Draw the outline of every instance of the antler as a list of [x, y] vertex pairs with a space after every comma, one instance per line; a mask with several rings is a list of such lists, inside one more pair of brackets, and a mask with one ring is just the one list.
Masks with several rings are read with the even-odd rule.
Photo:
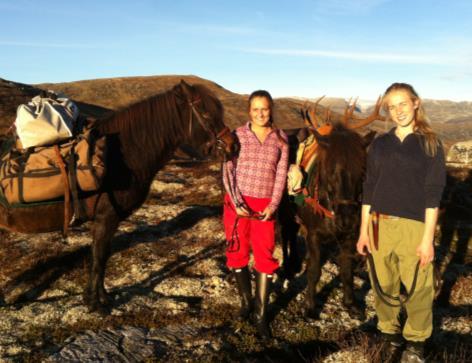
[[[377, 120], [385, 121], [387, 119], [380, 113], [382, 102], [382, 98], [380, 95], [372, 113], [364, 119], [354, 114], [358, 98], [357, 98], [351, 103], [352, 98], [349, 100], [342, 117], [342, 121], [345, 126], [350, 129], [355, 129], [363, 127]], [[308, 107], [306, 101], [303, 106], [303, 107], [300, 111], [306, 125], [317, 129], [323, 125], [331, 122], [332, 113], [330, 107], [326, 107], [324, 113], [324, 119], [316, 114], [319, 102], [326, 96], [322, 96], [315, 101], [313, 105]]]
[[[351, 104], [353, 105], [348, 105], [345, 110], [343, 118], [343, 122], [346, 127], [350, 129], [356, 129], [367, 125], [371, 123], [376, 120], [386, 121], [386, 119], [384, 116], [380, 115], [380, 111], [382, 102], [382, 98], [380, 95], [377, 101], [373, 112], [369, 116], [365, 118], [361, 118], [353, 114], [355, 110], [357, 99]], [[355, 120], [355, 123], [349, 123], [349, 120]]]
[[[303, 107], [301, 111], [305, 124], [309, 126], [311, 125], [315, 129], [319, 127], [326, 122], [321, 119], [316, 113], [317, 108], [319, 103], [325, 96], [324, 94], [323, 96], [317, 99], [311, 107], [307, 107], [307, 102], [305, 102]], [[331, 114], [329, 110], [327, 110], [326, 113], [326, 119], [327, 121]]]

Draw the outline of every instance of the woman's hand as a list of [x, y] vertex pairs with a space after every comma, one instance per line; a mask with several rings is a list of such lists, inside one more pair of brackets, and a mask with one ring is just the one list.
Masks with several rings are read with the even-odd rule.
[[361, 213], [361, 224], [360, 228], [359, 237], [356, 247], [357, 251], [360, 255], [364, 256], [366, 255], [365, 248], [367, 248], [368, 252], [371, 253], [370, 244], [370, 240], [368, 232], [368, 226], [370, 222], [370, 214], [371, 206], [363, 203]]
[[249, 210], [244, 206], [238, 206], [240, 207], [236, 207], [236, 214], [239, 216], [244, 217], [248, 217], [250, 214]]
[[425, 224], [423, 236], [420, 244], [416, 250], [416, 254], [420, 260], [420, 266], [423, 267], [434, 260], [434, 238], [436, 226], [438, 215], [438, 208], [426, 208], [425, 213]]
[[271, 207], [267, 206], [260, 214], [261, 218], [261, 221], [268, 221], [272, 216], [274, 212]]
[[369, 234], [360, 234], [356, 247], [358, 253], [364, 256], [366, 255], [365, 248], [367, 248], [368, 252], [371, 253], [370, 244], [370, 239], [368, 235]]
[[431, 241], [427, 239], [423, 239], [419, 246], [417, 247], [416, 251], [416, 255], [419, 257], [420, 261], [420, 266], [423, 267], [434, 260], [434, 248], [432, 239]]

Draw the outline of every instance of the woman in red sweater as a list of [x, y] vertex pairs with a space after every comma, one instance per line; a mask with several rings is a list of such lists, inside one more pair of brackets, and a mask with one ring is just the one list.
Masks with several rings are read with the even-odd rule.
[[[288, 143], [286, 134], [274, 126], [272, 117], [273, 99], [267, 91], [260, 90], [252, 93], [248, 101], [249, 122], [235, 130], [240, 144], [239, 155], [226, 163], [223, 174], [225, 188], [227, 192], [224, 205], [224, 224], [228, 247], [226, 253], [227, 265], [234, 273], [241, 299], [240, 318], [247, 319], [253, 313], [254, 321], [259, 334], [264, 338], [272, 337], [267, 318], [267, 305], [273, 273], [279, 266], [278, 262], [273, 256], [275, 244], [275, 224], [274, 215], [280, 203], [285, 186], [288, 166]], [[254, 304], [252, 298], [250, 276], [248, 266], [251, 248], [253, 253], [256, 276], [256, 290]]]

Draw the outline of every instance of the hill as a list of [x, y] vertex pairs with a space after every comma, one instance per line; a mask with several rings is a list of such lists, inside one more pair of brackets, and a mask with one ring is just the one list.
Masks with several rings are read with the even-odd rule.
[[[13, 122], [15, 118], [16, 107], [41, 91], [50, 89], [63, 93], [75, 101], [80, 106], [81, 112], [87, 116], [100, 117], [110, 111], [114, 111], [127, 106], [142, 99], [170, 89], [182, 79], [192, 84], [198, 83], [207, 86], [223, 103], [225, 110], [225, 123], [232, 128], [239, 126], [247, 120], [246, 103], [248, 95], [234, 93], [215, 83], [205, 79], [190, 75], [185, 76], [175, 75], [162, 76], [134, 77], [87, 80], [64, 83], [46, 83], [34, 85], [27, 85], [6, 80], [0, 78], [0, 134], [4, 133]], [[305, 99], [289, 98], [281, 98], [276, 100], [274, 114], [277, 125], [282, 128], [293, 128], [302, 126], [303, 122], [299, 111], [305, 102]], [[335, 111], [342, 110], [342, 100], [336, 99]], [[324, 106], [320, 106], [320, 112], [324, 112]], [[321, 104], [329, 105], [329, 102], [325, 101]], [[337, 113], [333, 119], [340, 118]]]
[[[5, 133], [13, 122], [15, 118], [16, 107], [40, 92], [41, 88], [45, 90], [51, 89], [63, 93], [75, 101], [79, 106], [85, 116], [100, 117], [111, 111], [118, 110], [142, 99], [167, 90], [171, 88], [182, 79], [192, 84], [198, 83], [207, 86], [223, 103], [225, 110], [225, 123], [232, 129], [247, 121], [247, 95], [237, 94], [211, 81], [192, 75], [167, 75], [165, 76], [127, 77], [87, 80], [63, 83], [46, 83], [34, 85], [28, 85], [6, 80], [0, 78], [0, 135]], [[468, 140], [472, 138], [472, 102], [458, 102], [434, 100], [425, 100], [424, 105], [434, 125], [447, 147], [458, 141]], [[306, 99], [296, 97], [276, 99], [275, 116], [276, 124], [282, 128], [293, 128], [302, 126], [303, 122], [299, 112]], [[329, 107], [334, 111], [333, 118], [338, 120], [347, 102], [341, 98], [333, 98], [327, 97], [320, 102], [319, 113], [324, 114], [325, 107]], [[380, 132], [388, 130], [392, 125], [380, 122], [376, 122], [370, 128]], [[362, 107], [366, 113], [371, 112], [371, 107]], [[364, 104], [370, 104], [366, 100]]]
[[[53, 89], [64, 93], [75, 100], [88, 105], [94, 105], [104, 108], [100, 110], [94, 110], [90, 113], [100, 116], [104, 109], [117, 110], [140, 100], [170, 89], [182, 79], [191, 84], [202, 84], [209, 88], [223, 103], [225, 110], [225, 123], [233, 129], [247, 120], [246, 107], [247, 95], [236, 94], [213, 82], [194, 76], [169, 75], [165, 76], [136, 77], [104, 79], [66, 83], [48, 84], [40, 84], [36, 86], [43, 89]], [[298, 110], [304, 102], [285, 98], [284, 101], [277, 105], [275, 119], [284, 121], [279, 126], [286, 128], [300, 127], [302, 123]]]

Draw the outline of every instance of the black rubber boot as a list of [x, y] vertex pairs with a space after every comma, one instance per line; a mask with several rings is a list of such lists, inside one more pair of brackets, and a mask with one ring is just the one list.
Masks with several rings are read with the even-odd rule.
[[401, 334], [390, 334], [381, 332], [381, 336], [382, 344], [382, 349], [380, 355], [380, 359], [382, 363], [398, 362], [404, 342]]
[[401, 363], [421, 363], [425, 362], [424, 347], [424, 342], [415, 342], [407, 341], [407, 344], [401, 358]]
[[235, 269], [234, 274], [239, 294], [241, 298], [241, 307], [239, 313], [240, 319], [244, 320], [248, 320], [252, 311], [253, 305], [252, 296], [252, 292], [250, 274], [248, 267], [247, 266], [240, 269]]
[[268, 320], [267, 314], [269, 299], [270, 290], [272, 282], [272, 275], [256, 272], [256, 291], [255, 295], [254, 318], [254, 323], [259, 335], [263, 339], [268, 339], [272, 338], [272, 335]]

